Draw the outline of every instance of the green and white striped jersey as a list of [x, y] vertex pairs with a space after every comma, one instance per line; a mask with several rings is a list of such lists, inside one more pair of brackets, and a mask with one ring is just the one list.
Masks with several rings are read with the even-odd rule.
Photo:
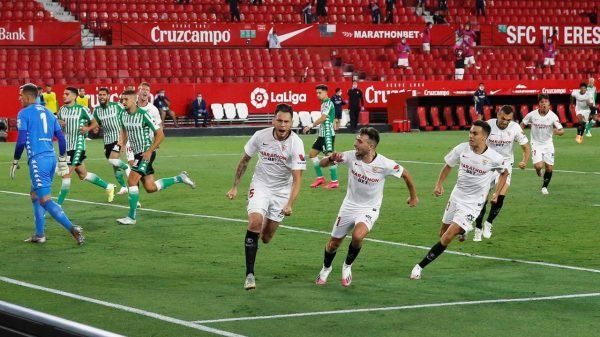
[[102, 127], [104, 144], [110, 144], [118, 141], [121, 128], [120, 119], [120, 114], [124, 113], [124, 109], [119, 103], [113, 102], [109, 102], [106, 106], [99, 105], [93, 109], [93, 116], [101, 127]]
[[150, 136], [150, 134], [154, 135], [154, 132], [160, 129], [160, 126], [154, 122], [150, 115], [141, 108], [137, 108], [136, 112], [132, 113], [125, 111], [120, 115], [121, 126], [125, 131], [127, 135], [127, 138], [133, 150], [134, 155], [145, 152], [151, 146], [153, 141]]
[[327, 116], [327, 118], [324, 122], [319, 125], [318, 132], [318, 137], [330, 137], [335, 136], [334, 126], [335, 112], [335, 108], [333, 102], [328, 98], [322, 101], [321, 110], [321, 114]]
[[67, 151], [76, 150], [85, 150], [85, 135], [80, 133], [80, 128], [91, 121], [92, 117], [88, 108], [75, 103], [73, 106], [62, 106], [58, 112], [58, 119], [64, 121], [65, 123], [63, 130], [67, 144]]

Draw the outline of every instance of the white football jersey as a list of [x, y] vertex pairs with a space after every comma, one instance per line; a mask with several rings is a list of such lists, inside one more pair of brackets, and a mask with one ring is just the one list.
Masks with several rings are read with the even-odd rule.
[[[148, 114], [153, 120], [157, 125], [161, 126], [162, 122], [162, 121], [158, 108], [149, 102], [148, 102], [146, 106], [143, 107], [137, 106], [141, 109], [147, 112]], [[154, 141], [154, 133], [150, 132], [150, 139]]]
[[522, 121], [523, 125], [531, 125], [531, 133], [530, 137], [532, 146], [547, 145], [553, 145], [553, 128], [562, 129], [563, 127], [555, 113], [550, 110], [542, 117], [537, 109], [528, 114]]
[[348, 210], [371, 208], [379, 210], [382, 202], [384, 185], [386, 176], [391, 175], [398, 178], [401, 178], [404, 168], [392, 160], [389, 159], [378, 153], [371, 163], [366, 163], [356, 157], [356, 151], [352, 150], [343, 152], [343, 157], [341, 163], [348, 165], [348, 186], [346, 195], [341, 207]]
[[487, 121], [491, 128], [491, 132], [487, 140], [487, 146], [503, 156], [508, 166], [514, 162], [513, 144], [516, 140], [521, 145], [527, 144], [528, 140], [524, 132], [516, 122], [512, 121], [509, 124], [505, 129], [500, 129], [497, 124], [497, 119], [491, 119]]
[[257, 153], [259, 154], [252, 181], [255, 186], [260, 186], [273, 191], [279, 191], [291, 188], [292, 179], [291, 170], [305, 170], [306, 166], [304, 144], [298, 135], [292, 132], [288, 138], [283, 141], [277, 140], [274, 136], [274, 127], [270, 127], [256, 132], [246, 144], [244, 148], [245, 152], [248, 156], [252, 156]]
[[575, 109], [577, 112], [580, 111], [589, 112], [590, 110], [589, 103], [593, 103], [593, 99], [592, 96], [589, 91], [585, 91], [587, 92], [585, 94], [581, 94], [579, 90], [575, 90], [571, 95], [575, 100]]
[[473, 152], [468, 142], [458, 145], [445, 156], [444, 160], [451, 168], [459, 164], [458, 179], [450, 197], [460, 202], [471, 203], [483, 203], [487, 196], [491, 183], [496, 177], [495, 172], [501, 173], [506, 170], [504, 159], [500, 154], [488, 147], [486, 151], [481, 154]]

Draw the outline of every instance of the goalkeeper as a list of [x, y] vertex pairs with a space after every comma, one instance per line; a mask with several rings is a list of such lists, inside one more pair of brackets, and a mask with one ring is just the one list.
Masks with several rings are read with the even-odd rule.
[[[27, 151], [29, 171], [31, 182], [31, 194], [36, 230], [34, 235], [24, 241], [34, 243], [42, 243], [46, 241], [44, 229], [45, 225], [44, 215], [46, 211], [58, 222], [68, 230], [79, 245], [85, 243], [81, 227], [73, 225], [60, 206], [51, 199], [51, 190], [53, 175], [55, 170], [61, 177], [69, 173], [66, 154], [66, 142], [57, 119], [50, 110], [36, 103], [37, 87], [32, 84], [24, 84], [20, 89], [20, 102], [24, 108], [18, 113], [18, 138], [15, 149], [13, 162], [10, 171], [10, 178], [14, 179], [23, 150]], [[58, 169], [56, 169], [57, 162], [52, 141], [54, 136], [58, 139], [59, 151]]]
[[[331, 154], [334, 150], [335, 133], [334, 129], [335, 109], [334, 105], [328, 96], [328, 87], [323, 84], [316, 86], [317, 97], [322, 102], [320, 111], [321, 113], [320, 117], [312, 123], [304, 127], [304, 133], [308, 133], [313, 127], [318, 126], [318, 139], [313, 143], [312, 148], [309, 153], [309, 157], [311, 160], [317, 176], [316, 180], [310, 185], [311, 189], [326, 184], [319, 162], [318, 154], [322, 152], [326, 155]], [[339, 188], [339, 183], [337, 173], [337, 165], [329, 166], [331, 177], [331, 182], [323, 188]]]

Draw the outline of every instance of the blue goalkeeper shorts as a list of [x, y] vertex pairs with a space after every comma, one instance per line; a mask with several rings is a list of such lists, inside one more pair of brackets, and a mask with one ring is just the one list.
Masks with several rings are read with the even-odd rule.
[[28, 163], [31, 182], [31, 191], [35, 192], [38, 198], [40, 198], [51, 194], [52, 183], [57, 163], [57, 158], [53, 155], [40, 155], [32, 158]]

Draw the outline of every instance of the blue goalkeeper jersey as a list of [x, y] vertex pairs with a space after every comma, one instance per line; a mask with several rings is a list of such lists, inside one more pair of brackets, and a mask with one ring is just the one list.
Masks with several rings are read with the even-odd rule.
[[54, 155], [53, 139], [54, 133], [61, 130], [58, 120], [50, 110], [43, 106], [38, 104], [32, 104], [22, 109], [18, 114], [17, 125], [19, 132], [27, 132], [27, 138], [25, 147], [27, 151], [28, 161], [34, 157], [45, 153]]

